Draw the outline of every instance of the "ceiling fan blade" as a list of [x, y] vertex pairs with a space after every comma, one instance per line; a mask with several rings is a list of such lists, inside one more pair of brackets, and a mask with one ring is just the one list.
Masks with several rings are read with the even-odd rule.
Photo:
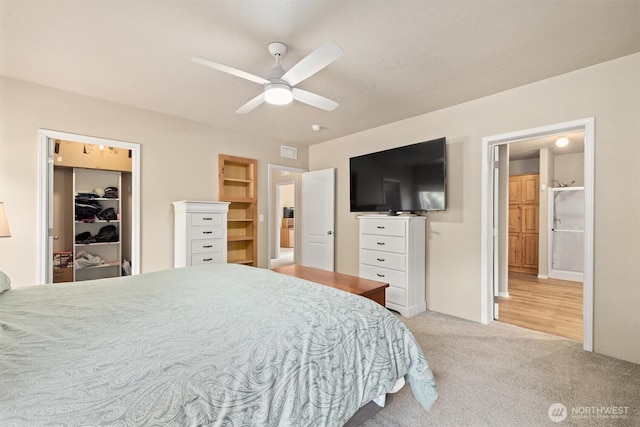
[[260, 93], [259, 95], [252, 99], [242, 106], [236, 111], [236, 114], [244, 114], [248, 113], [259, 106], [260, 105], [265, 101], [264, 94], [265, 93]]
[[311, 92], [296, 88], [292, 88], [292, 93], [295, 100], [299, 101], [314, 107], [322, 109], [328, 111], [332, 111], [340, 105], [337, 102]]
[[196, 63], [233, 75], [259, 84], [266, 84], [270, 82], [263, 78], [234, 68], [226, 65], [215, 62], [205, 58], [199, 57], [192, 57], [191, 60]]
[[329, 41], [308, 55], [300, 61], [282, 76], [282, 79], [290, 85], [294, 86], [322, 69], [334, 61], [343, 54], [343, 49], [336, 43], [332, 41]]

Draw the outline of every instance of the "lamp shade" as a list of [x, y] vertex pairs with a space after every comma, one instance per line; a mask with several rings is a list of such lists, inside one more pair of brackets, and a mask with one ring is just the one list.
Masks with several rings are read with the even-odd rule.
[[9, 227], [5, 210], [3, 202], [0, 202], [0, 237], [9, 237], [11, 236]]

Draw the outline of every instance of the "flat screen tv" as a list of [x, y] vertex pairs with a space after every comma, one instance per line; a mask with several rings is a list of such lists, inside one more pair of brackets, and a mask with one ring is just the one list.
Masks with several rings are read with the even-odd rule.
[[350, 158], [350, 212], [383, 212], [391, 214], [406, 212], [438, 211], [446, 209], [446, 137], [436, 139]]

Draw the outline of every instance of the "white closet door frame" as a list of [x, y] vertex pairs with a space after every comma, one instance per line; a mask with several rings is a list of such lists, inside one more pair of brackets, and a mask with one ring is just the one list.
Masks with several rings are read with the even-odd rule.
[[52, 238], [51, 225], [53, 198], [53, 140], [57, 139], [89, 144], [108, 146], [131, 150], [132, 164], [132, 208], [131, 253], [132, 275], [140, 274], [140, 144], [44, 129], [39, 129], [38, 134], [39, 145], [38, 208], [38, 231], [37, 284], [43, 284], [52, 283]]
[[582, 119], [490, 136], [482, 138], [482, 156], [481, 173], [482, 177], [481, 196], [481, 258], [480, 297], [481, 311], [480, 322], [486, 324], [493, 321], [493, 267], [494, 241], [493, 237], [494, 223], [492, 153], [493, 146], [567, 132], [576, 131], [584, 131], [584, 186], [585, 206], [584, 255], [583, 312], [583, 349], [587, 351], [593, 351], [593, 321], [594, 311], [593, 300], [594, 296], [593, 279], [594, 257], [594, 173], [595, 117]]

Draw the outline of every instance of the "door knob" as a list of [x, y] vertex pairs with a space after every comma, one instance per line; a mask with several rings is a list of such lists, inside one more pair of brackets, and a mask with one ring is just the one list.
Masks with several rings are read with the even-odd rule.
[[332, 235], [334, 233], [332, 231], [328, 231], [327, 233], [328, 235]]

